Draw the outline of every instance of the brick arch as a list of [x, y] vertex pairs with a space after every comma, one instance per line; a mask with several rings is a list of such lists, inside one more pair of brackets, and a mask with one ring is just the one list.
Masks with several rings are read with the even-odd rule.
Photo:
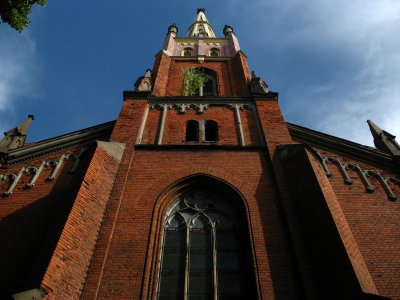
[[[154, 188], [150, 190], [146, 193], [146, 197], [141, 198], [139, 201], [154, 201], [148, 249], [145, 274], [146, 282], [143, 291], [143, 299], [153, 299], [155, 296], [157, 277], [157, 268], [160, 252], [160, 241], [162, 230], [162, 220], [166, 210], [179, 193], [186, 187], [184, 186], [196, 182], [200, 177], [205, 178], [215, 182], [219, 182], [228, 189], [232, 196], [239, 199], [234, 199], [246, 216], [246, 224], [248, 231], [249, 245], [254, 265], [257, 265], [256, 261], [256, 257], [254, 253], [252, 228], [248, 202], [256, 201], [250, 190], [246, 188], [246, 181], [240, 181], [233, 178], [232, 173], [224, 169], [212, 166], [195, 166], [174, 170], [167, 176], [160, 177], [153, 185], [161, 187], [155, 190]], [[258, 272], [254, 269], [256, 285], [258, 288]]]
[[173, 170], [167, 175], [157, 178], [153, 185], [154, 186], [161, 187], [156, 189], [150, 187], [139, 200], [139, 202], [144, 201], [154, 201], [156, 207], [164, 194], [169, 192], [176, 184], [188, 178], [200, 175], [208, 176], [220, 181], [228, 185], [238, 193], [243, 199], [246, 209], [248, 209], [248, 202], [256, 201], [254, 195], [254, 191], [250, 187], [251, 185], [245, 180], [239, 180], [233, 176], [233, 170], [222, 168], [215, 165], [209, 165], [205, 166], [192, 166]]

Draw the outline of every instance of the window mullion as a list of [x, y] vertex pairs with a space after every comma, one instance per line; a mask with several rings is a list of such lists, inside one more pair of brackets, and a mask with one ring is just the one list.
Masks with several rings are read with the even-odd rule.
[[199, 138], [201, 139], [198, 139], [202, 142], [206, 141], [205, 130], [205, 121], [200, 121], [199, 124]]
[[213, 279], [214, 295], [213, 299], [216, 300], [218, 300], [218, 283], [217, 256], [216, 237], [216, 222], [211, 222], [212, 228], [212, 243], [213, 263]]
[[185, 267], [185, 271], [184, 294], [184, 300], [188, 300], [189, 288], [189, 263], [190, 239], [190, 229], [187, 223], [186, 226], [186, 252]]

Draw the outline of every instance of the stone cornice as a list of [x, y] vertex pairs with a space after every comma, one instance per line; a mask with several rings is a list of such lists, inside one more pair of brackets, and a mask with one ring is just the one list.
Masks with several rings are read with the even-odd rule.
[[228, 43], [229, 42], [229, 38], [223, 37], [216, 38], [214, 37], [175, 37], [175, 42], [192, 42], [194, 43], [200, 41], [198, 40], [203, 40], [206, 42], [224, 43]]
[[382, 152], [374, 148], [356, 143], [343, 139], [313, 130], [297, 125], [289, 123], [286, 123], [292, 137], [304, 143], [324, 150], [336, 152], [363, 162], [394, 172], [399, 173], [399, 167], [395, 165], [393, 158], [388, 154]]
[[265, 146], [251, 146], [229, 145], [222, 145], [218, 143], [208, 142], [200, 143], [202, 142], [197, 142], [192, 144], [188, 143], [184, 144], [164, 144], [160, 145], [152, 144], [145, 144], [135, 145], [135, 149], [141, 149], [148, 150], [146, 149], [155, 150], [172, 150], [176, 149], [183, 150], [188, 150], [190, 151], [194, 149], [211, 150], [221, 150], [244, 151], [254, 151], [265, 150]]
[[251, 96], [233, 97], [235, 96], [216, 96], [212, 97], [204, 96], [203, 97], [197, 96], [152, 96], [147, 93], [139, 93], [131, 90], [123, 92], [123, 97], [124, 101], [128, 99], [147, 99], [150, 101], [160, 101], [177, 102], [181, 103], [186, 102], [192, 102], [196, 101], [203, 102], [211, 102], [232, 103], [249, 101], [258, 100], [276, 100], [278, 97], [278, 93], [274, 92], [270, 92], [266, 94], [258, 94]]
[[93, 142], [98, 138], [105, 135], [110, 134], [115, 125], [115, 121], [111, 121], [99, 125], [87, 128], [63, 135], [30, 144], [18, 149], [9, 152], [6, 156], [0, 157], [1, 161], [0, 163], [7, 166], [13, 165], [42, 157], [45, 155], [77, 146], [88, 144]]
[[199, 62], [199, 57], [204, 61], [227, 61], [232, 59], [232, 57], [228, 56], [219, 56], [215, 57], [209, 56], [187, 56], [188, 57], [182, 56], [170, 56], [171, 58], [177, 61], [194, 61]]

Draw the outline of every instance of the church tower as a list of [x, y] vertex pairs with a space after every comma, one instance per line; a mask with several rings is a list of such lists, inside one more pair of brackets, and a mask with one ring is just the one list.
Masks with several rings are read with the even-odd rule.
[[[0, 153], [0, 187], [6, 200], [0, 202], [0, 234], [0, 242], [8, 247], [0, 249], [0, 270], [0, 290], [16, 299], [132, 299], [389, 299], [400, 295], [399, 220], [400, 212], [397, 198], [400, 192], [398, 144], [393, 136], [369, 122], [378, 150], [285, 122], [279, 107], [277, 93], [270, 91], [266, 82], [251, 71], [233, 28], [226, 24], [220, 36], [207, 20], [204, 9], [200, 8], [186, 35], [181, 35], [176, 24], [169, 25], [162, 49], [156, 54], [154, 66], [137, 79], [132, 90], [123, 92], [123, 104], [117, 120], [73, 133], [18, 148], [6, 146]], [[16, 230], [27, 237], [19, 240], [14, 237]], [[26, 129], [20, 134], [25, 141]]]
[[[335, 280], [324, 278], [323, 288], [317, 287], [316, 278], [319, 274], [309, 274], [302, 256], [304, 244], [297, 240], [298, 228], [291, 216], [293, 207], [289, 204], [289, 191], [283, 176], [284, 168], [281, 159], [291, 151], [294, 144], [278, 106], [278, 94], [268, 90], [266, 83], [249, 70], [246, 57], [231, 26], [225, 25], [222, 37], [218, 37], [206, 17], [204, 9], [197, 9], [197, 15], [186, 36], [180, 36], [178, 26], [173, 23], [168, 29], [163, 48], [156, 56], [154, 67], [136, 82], [134, 91], [124, 91], [124, 104], [109, 141], [126, 144], [111, 199], [96, 247], [82, 295], [84, 299], [123, 297], [137, 299], [289, 299], [313, 298], [321, 292], [325, 300], [328, 295], [338, 299], [342, 289], [353, 290], [353, 296], [363, 294], [357, 276], [344, 275], [351, 262], [344, 263]], [[310, 161], [304, 151], [300, 159]], [[374, 285], [365, 278], [366, 285]]]
[[288, 230], [284, 223], [274, 170], [275, 147], [279, 143], [292, 143], [277, 103], [277, 93], [270, 92], [264, 81], [250, 72], [247, 61], [232, 27], [227, 25], [223, 29], [223, 36], [219, 38], [206, 17], [204, 9], [198, 9], [196, 18], [185, 36], [180, 36], [177, 24], [169, 26], [162, 50], [156, 55], [154, 67], [136, 81], [134, 91], [124, 91], [124, 104], [109, 141], [126, 144], [116, 179], [118, 183], [112, 194], [113, 198], [102, 227], [82, 296], [86, 299], [123, 296], [133, 299], [247, 299], [270, 298], [277, 295], [293, 299], [303, 295], [290, 243], [286, 236]]

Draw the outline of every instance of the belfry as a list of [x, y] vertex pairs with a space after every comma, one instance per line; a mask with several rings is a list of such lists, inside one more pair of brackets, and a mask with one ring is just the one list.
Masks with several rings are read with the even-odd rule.
[[176, 23], [168, 27], [163, 47], [156, 55], [154, 65], [137, 78], [132, 90], [123, 91], [123, 104], [118, 118], [114, 121], [31, 144], [25, 144], [28, 126], [33, 117], [7, 133], [0, 145], [0, 299], [342, 299], [394, 299], [400, 297], [400, 208], [398, 198], [400, 194], [400, 149], [395, 137], [369, 121], [377, 149], [285, 122], [280, 110], [277, 93], [272, 91], [265, 81], [250, 69], [233, 27], [225, 25], [220, 36], [207, 20], [204, 9], [200, 8], [186, 35], [181, 35]]

